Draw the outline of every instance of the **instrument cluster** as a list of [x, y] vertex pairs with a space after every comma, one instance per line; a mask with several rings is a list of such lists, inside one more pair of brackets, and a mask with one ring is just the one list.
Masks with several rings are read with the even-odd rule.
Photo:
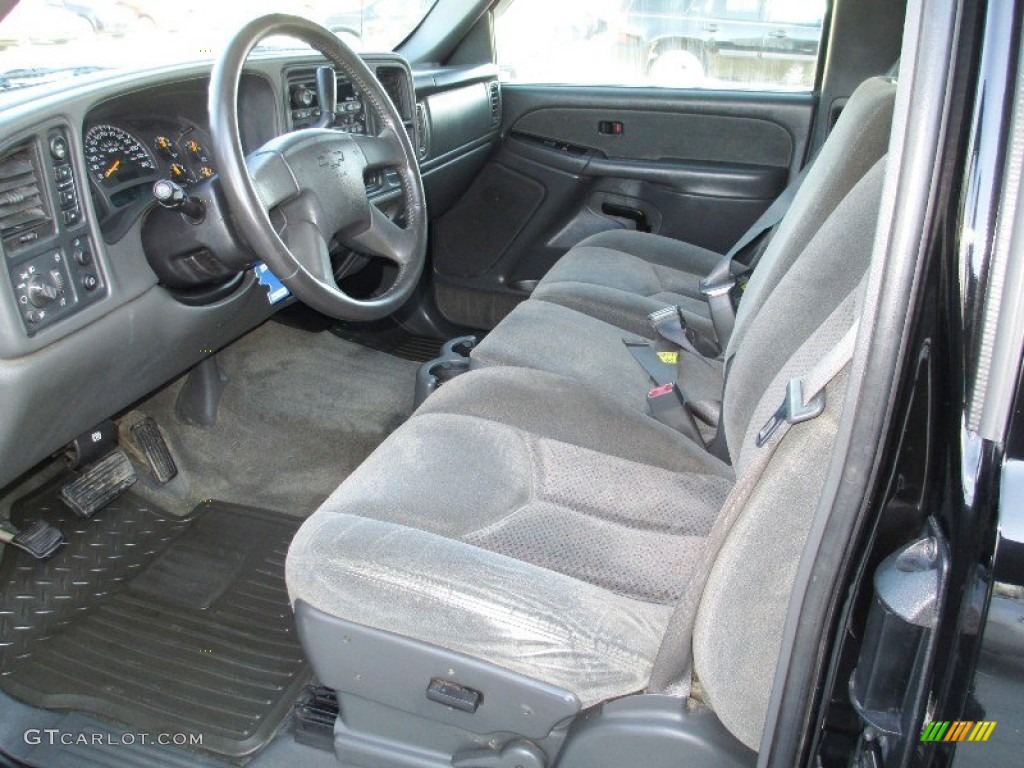
[[216, 175], [209, 138], [197, 125], [182, 119], [167, 120], [140, 118], [92, 125], [85, 132], [83, 148], [101, 228], [108, 240], [117, 239], [153, 199], [151, 192], [153, 183], [160, 179], [169, 179], [186, 188]]

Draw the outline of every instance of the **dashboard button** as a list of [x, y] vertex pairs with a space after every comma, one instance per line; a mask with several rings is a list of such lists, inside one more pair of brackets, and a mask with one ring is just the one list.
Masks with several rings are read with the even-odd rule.
[[60, 203], [62, 208], [66, 208], [73, 207], [76, 203], [76, 196], [73, 187], [65, 190], [60, 190], [59, 195]]
[[92, 254], [87, 250], [81, 247], [76, 247], [72, 254], [74, 259], [80, 266], [87, 266], [92, 263]]
[[66, 164], [55, 166], [55, 174], [57, 182], [63, 182], [71, 180], [72, 174], [71, 166]]
[[79, 209], [77, 207], [63, 212], [63, 216], [64, 224], [69, 227], [78, 224], [81, 217]]
[[95, 275], [86, 273], [82, 276], [81, 283], [83, 288], [88, 291], [94, 291], [99, 285], [99, 280]]
[[63, 161], [67, 159], [68, 155], [68, 145], [66, 140], [61, 136], [54, 136], [50, 141], [50, 151], [53, 158], [59, 161]]

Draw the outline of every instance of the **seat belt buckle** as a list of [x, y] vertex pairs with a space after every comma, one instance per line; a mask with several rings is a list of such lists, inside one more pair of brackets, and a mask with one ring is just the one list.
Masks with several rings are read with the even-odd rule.
[[736, 286], [737, 282], [735, 278], [730, 275], [722, 279], [713, 280], [707, 277], [699, 283], [699, 289], [702, 295], [706, 298], [713, 298], [730, 294]]
[[667, 408], [676, 408], [681, 406], [685, 406], [685, 400], [680, 389], [676, 383], [669, 383], [655, 387], [648, 392], [646, 397], [653, 413]]
[[672, 382], [651, 389], [646, 396], [648, 406], [652, 417], [663, 424], [672, 428], [703, 446], [704, 442], [684, 395], [676, 382]]
[[759, 432], [756, 439], [756, 445], [759, 449], [769, 440], [783, 423], [787, 422], [791, 425], [808, 421], [817, 417], [825, 410], [825, 395], [823, 390], [815, 395], [809, 402], [805, 403], [803, 395], [804, 384], [802, 378], [797, 377], [790, 380], [787, 386], [786, 395], [780, 407], [766, 423]]

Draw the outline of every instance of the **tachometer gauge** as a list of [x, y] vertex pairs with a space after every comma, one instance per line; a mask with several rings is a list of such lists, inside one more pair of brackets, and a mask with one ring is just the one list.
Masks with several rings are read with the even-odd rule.
[[88, 168], [97, 182], [108, 187], [113, 187], [130, 181], [155, 175], [156, 169], [155, 161], [146, 146], [125, 130], [111, 125], [97, 125], [90, 129], [85, 136], [84, 147]]

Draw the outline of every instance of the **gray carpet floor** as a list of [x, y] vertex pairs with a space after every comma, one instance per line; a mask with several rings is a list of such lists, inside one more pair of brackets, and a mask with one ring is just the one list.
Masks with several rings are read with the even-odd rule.
[[142, 476], [134, 491], [182, 515], [202, 499], [214, 499], [306, 517], [411, 413], [417, 364], [345, 341], [327, 332], [312, 333], [269, 322], [218, 353], [217, 358], [228, 379], [215, 426], [207, 428], [183, 424], [174, 413], [175, 400], [184, 381], [180, 379], [138, 406], [125, 422], [144, 414], [156, 418], [181, 469], [180, 476], [163, 488], [156, 489]]

